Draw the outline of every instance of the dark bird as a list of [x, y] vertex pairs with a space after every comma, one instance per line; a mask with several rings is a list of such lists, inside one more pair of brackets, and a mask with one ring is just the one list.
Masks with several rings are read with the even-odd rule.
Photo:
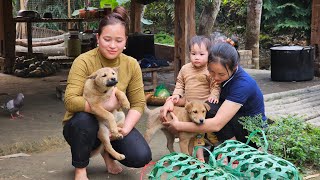
[[11, 99], [6, 102], [1, 106], [0, 107], [5, 111], [9, 113], [10, 113], [11, 117], [11, 119], [15, 119], [16, 118], [15, 115], [17, 115], [17, 117], [24, 117], [19, 113], [21, 112], [19, 112], [23, 105], [24, 95], [22, 93], [18, 93], [16, 97], [13, 99]]

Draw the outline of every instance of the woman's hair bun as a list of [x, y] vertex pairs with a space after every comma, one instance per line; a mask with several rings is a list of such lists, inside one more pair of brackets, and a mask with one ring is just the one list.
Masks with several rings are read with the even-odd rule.
[[120, 16], [122, 21], [123, 21], [127, 24], [129, 21], [129, 17], [127, 12], [125, 8], [121, 6], [118, 6], [113, 9], [113, 13], [115, 13], [119, 16]]

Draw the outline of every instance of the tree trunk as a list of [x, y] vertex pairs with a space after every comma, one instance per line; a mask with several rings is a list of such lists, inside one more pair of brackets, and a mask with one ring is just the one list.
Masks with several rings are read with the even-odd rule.
[[312, 3], [312, 11], [311, 30], [311, 44], [315, 49], [315, 53], [314, 68], [315, 76], [320, 77], [320, 38], [320, 1], [318, 0], [313, 0]]
[[245, 47], [245, 49], [250, 50], [252, 50], [252, 58], [255, 69], [259, 69], [259, 44], [260, 26], [261, 20], [262, 4], [262, 0], [248, 0], [247, 11], [246, 36]]
[[143, 9], [144, 5], [139, 3], [138, 2], [137, 0], [133, 0], [131, 1], [130, 12], [130, 27], [129, 32], [132, 33], [137, 33], [135, 32], [141, 33], [141, 19], [143, 11]]
[[218, 13], [220, 10], [220, 8], [221, 0], [213, 0], [212, 3], [207, 3], [207, 5], [205, 5], [203, 10], [201, 14], [199, 19], [199, 23], [198, 34], [201, 35], [205, 35], [209, 36], [213, 31], [214, 24]]

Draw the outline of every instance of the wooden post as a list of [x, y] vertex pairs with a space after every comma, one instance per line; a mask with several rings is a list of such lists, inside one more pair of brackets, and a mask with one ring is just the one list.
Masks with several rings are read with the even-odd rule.
[[320, 0], [313, 0], [312, 3], [312, 11], [311, 30], [311, 44], [315, 49], [315, 57], [314, 64], [315, 76], [320, 77], [320, 38], [319, 40], [320, 34]]
[[188, 44], [188, 43], [191, 38], [191, 37], [195, 35], [195, 0], [175, 0], [175, 39], [174, 60], [175, 78], [177, 77], [178, 73], [182, 66], [190, 61], [189, 59]]
[[0, 3], [0, 13], [1, 11], [0, 16], [0, 73], [2, 70], [1, 57], [4, 57], [5, 53], [4, 48], [5, 37], [4, 30], [4, 14], [1, 12], [5, 11], [3, 10], [4, 8], [4, 4], [2, 0]]
[[33, 56], [32, 38], [32, 26], [31, 28], [32, 24], [31, 21], [28, 21], [27, 24], [27, 38], [28, 46], [27, 50], [28, 48], [27, 57], [30, 58]]
[[13, 20], [12, 9], [13, 9], [12, 4], [12, 0], [7, 0], [3, 1], [0, 1], [5, 8], [3, 8], [3, 11], [0, 11], [4, 14], [0, 14], [2, 16], [7, 18], [4, 18], [4, 32], [5, 36], [4, 45], [5, 54], [4, 57], [5, 57], [4, 64], [4, 73], [12, 74], [13, 72], [13, 67], [15, 60], [15, 42], [16, 36], [15, 38], [16, 33], [15, 24]]
[[[68, 0], [67, 4], [68, 2], [68, 18], [71, 18], [71, 4], [70, 0]], [[68, 26], [67, 24], [69, 30], [70, 28], [71, 30], [71, 22], [68, 22]]]
[[130, 33], [141, 32], [141, 16], [143, 8], [144, 5], [139, 3], [135, 0], [131, 0], [130, 15], [130, 29], [129, 31]]

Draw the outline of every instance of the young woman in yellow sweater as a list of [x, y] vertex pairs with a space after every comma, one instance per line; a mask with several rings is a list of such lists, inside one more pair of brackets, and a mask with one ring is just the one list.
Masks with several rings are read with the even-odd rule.
[[[126, 158], [119, 163], [129, 167], [139, 168], [150, 162], [152, 157], [150, 148], [138, 130], [134, 128], [143, 113], [145, 102], [142, 74], [140, 67], [136, 59], [122, 53], [126, 45], [128, 30], [128, 18], [126, 10], [122, 7], [118, 7], [100, 21], [97, 37], [98, 47], [79, 56], [74, 60], [68, 76], [67, 86], [65, 94], [65, 106], [67, 111], [63, 120], [64, 124], [63, 135], [71, 147], [72, 160], [72, 164], [75, 168], [75, 179], [88, 179], [86, 170], [86, 166], [89, 164], [90, 152], [99, 146], [101, 142], [97, 137], [98, 127], [98, 122], [95, 117], [91, 112], [90, 106], [87, 101], [83, 98], [83, 88], [87, 77], [95, 71], [103, 67], [119, 67], [118, 74], [118, 82], [116, 86], [119, 90], [125, 92], [129, 100], [131, 107], [127, 114], [124, 127], [119, 130], [123, 134], [124, 138], [120, 140], [116, 140], [111, 142], [114, 149], [118, 152], [125, 155]], [[121, 166], [107, 153], [102, 154], [106, 165], [107, 171], [112, 174], [119, 174], [122, 170]], [[114, 93], [111, 99], [104, 104], [106, 110], [117, 108], [118, 104]]]

